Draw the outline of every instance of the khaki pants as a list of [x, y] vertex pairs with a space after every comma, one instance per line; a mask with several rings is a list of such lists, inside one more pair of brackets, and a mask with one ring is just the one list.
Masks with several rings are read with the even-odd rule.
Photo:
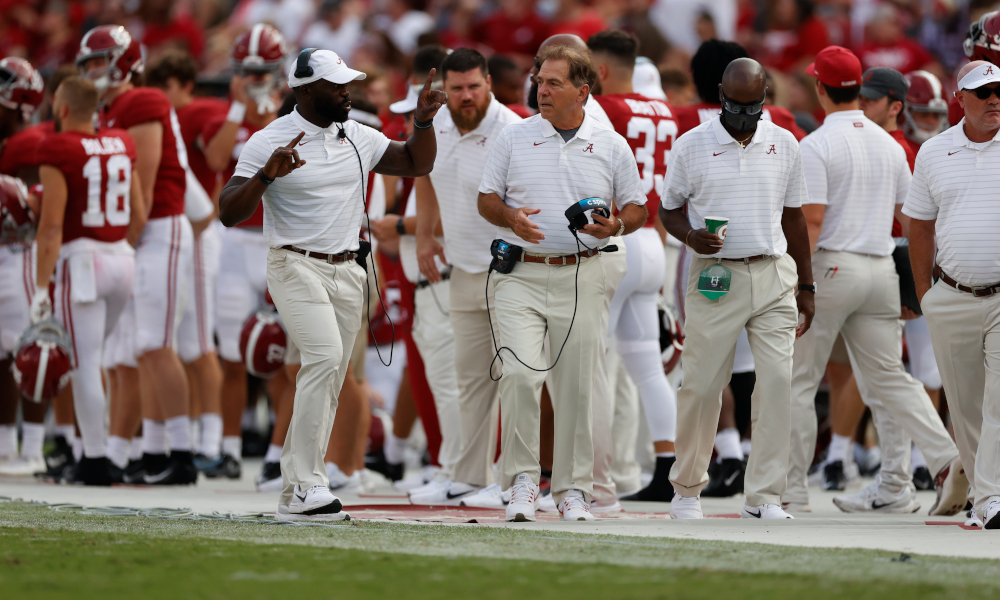
[[732, 373], [737, 339], [745, 327], [757, 367], [755, 388], [752, 397], [751, 422], [754, 438], [745, 479], [746, 503], [751, 506], [780, 503], [785, 489], [790, 431], [789, 407], [790, 403], [793, 348], [797, 318], [795, 291], [797, 278], [795, 261], [787, 254], [778, 259], [768, 258], [747, 264], [725, 260], [722, 264], [732, 272], [730, 292], [718, 300], [709, 300], [697, 291], [699, 273], [717, 261], [695, 257], [691, 263], [685, 299], [686, 314], [685, 341], [682, 357], [684, 380], [678, 393], [677, 458], [669, 476], [677, 493], [686, 497], [698, 496], [709, 480], [707, 472], [713, 449], [721, 406], [721, 394]]
[[[450, 318], [454, 339], [454, 362], [458, 384], [461, 440], [460, 452], [453, 469], [453, 480], [471, 485], [486, 486], [494, 481], [492, 465], [497, 445], [499, 384], [491, 379], [491, 362], [495, 354], [486, 294], [490, 295], [489, 304], [493, 314], [492, 320], [495, 327], [496, 319], [492, 284], [487, 291], [487, 273], [469, 273], [453, 266], [450, 282]], [[493, 377], [500, 377], [499, 359], [493, 369]]]
[[976, 510], [980, 509], [990, 501], [1000, 499], [1000, 390], [1000, 295], [978, 298], [969, 293], [961, 292], [940, 281], [922, 299], [921, 306], [929, 327], [934, 351], [948, 400], [957, 444], [966, 473], [973, 484]]
[[438, 457], [440, 465], [450, 478], [462, 449], [460, 407], [456, 369], [454, 336], [450, 316], [450, 279], [415, 290], [415, 309], [412, 336], [423, 360], [427, 380], [433, 394], [442, 439]]
[[297, 375], [293, 411], [280, 462], [285, 486], [278, 504], [289, 505], [296, 484], [302, 491], [314, 486], [329, 486], [324, 462], [341, 390], [357, 335], [362, 321], [366, 271], [353, 261], [330, 264], [285, 250], [271, 248], [268, 253], [267, 266], [268, 289], [291, 341], [301, 354], [301, 367]]
[[550, 372], [553, 385], [550, 391], [554, 413], [553, 470], [551, 488], [554, 501], [559, 503], [566, 491], [580, 489], [589, 503], [593, 490], [594, 455], [592, 419], [593, 378], [598, 365], [598, 354], [603, 350], [602, 339], [607, 333], [605, 302], [606, 277], [602, 254], [584, 260], [578, 265], [560, 266], [519, 262], [510, 274], [494, 274], [498, 336], [498, 342], [511, 350], [503, 350], [504, 374], [500, 382], [502, 426], [501, 488], [510, 488], [516, 475], [525, 472], [537, 484], [540, 476], [539, 455], [540, 396], [548, 365], [544, 348], [545, 335], [549, 336], [554, 367]]
[[885, 411], [912, 437], [927, 459], [931, 473], [936, 474], [958, 456], [957, 450], [921, 384], [903, 369], [898, 278], [892, 257], [875, 257], [847, 252], [833, 252], [821, 250], [814, 255], [813, 268], [817, 275], [816, 314], [811, 329], [795, 343], [795, 367], [792, 385], [792, 433], [787, 491], [783, 499], [787, 502], [808, 503], [807, 473], [814, 451], [817, 427], [814, 399], [838, 334], [842, 335], [852, 357], [863, 398], [877, 411]]

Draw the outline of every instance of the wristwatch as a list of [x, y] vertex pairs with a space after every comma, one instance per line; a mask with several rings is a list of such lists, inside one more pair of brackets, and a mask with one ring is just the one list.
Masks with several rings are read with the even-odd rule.
[[262, 168], [260, 168], [256, 174], [260, 181], [267, 185], [271, 184], [276, 180], [273, 178], [267, 178], [263, 173]]
[[811, 284], [798, 284], [798, 291], [807, 291], [815, 293], [816, 291], [816, 287], [815, 283]]
[[396, 230], [399, 235], [406, 235], [406, 231], [405, 227], [404, 218], [400, 216], [395, 225]]
[[621, 236], [624, 232], [625, 228], [625, 224], [623, 220], [619, 217], [617, 217], [620, 223], [620, 227], [615, 236]]

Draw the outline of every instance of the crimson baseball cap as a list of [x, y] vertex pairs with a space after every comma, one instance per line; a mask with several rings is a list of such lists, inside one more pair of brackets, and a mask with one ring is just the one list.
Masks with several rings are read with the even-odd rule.
[[814, 62], [806, 67], [806, 74], [814, 76], [827, 86], [834, 88], [845, 88], [857, 86], [862, 84], [862, 69], [859, 59], [848, 49], [838, 46], [828, 46], [818, 53]]

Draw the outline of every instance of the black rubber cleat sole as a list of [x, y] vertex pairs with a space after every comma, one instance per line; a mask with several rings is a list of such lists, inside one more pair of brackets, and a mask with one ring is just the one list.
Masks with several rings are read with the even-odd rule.
[[310, 516], [312, 515], [325, 514], [335, 514], [341, 512], [342, 508], [342, 503], [339, 499], [335, 499], [334, 501], [326, 505], [305, 511], [299, 514]]

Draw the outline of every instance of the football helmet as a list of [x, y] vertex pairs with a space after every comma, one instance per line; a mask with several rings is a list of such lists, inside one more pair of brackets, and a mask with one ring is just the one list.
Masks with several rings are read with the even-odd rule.
[[985, 14], [977, 21], [970, 25], [963, 44], [964, 53], [971, 60], [984, 60], [996, 64], [1000, 64], [1000, 11], [993, 11]]
[[34, 239], [36, 228], [35, 216], [26, 202], [28, 193], [24, 184], [20, 179], [0, 174], [0, 245], [5, 245], [17, 243], [28, 244]]
[[30, 326], [21, 337], [12, 368], [14, 378], [22, 395], [35, 402], [48, 401], [57, 395], [69, 382], [74, 363], [73, 345], [70, 336], [56, 320], [49, 319]]
[[[91, 80], [102, 94], [109, 87], [120, 85], [129, 81], [133, 71], [141, 73], [143, 69], [143, 59], [140, 44], [131, 37], [124, 27], [116, 25], [102, 25], [88, 31], [82, 39], [75, 63], [81, 74]], [[90, 69], [85, 68], [88, 60], [101, 57], [106, 59], [106, 66]]]
[[8, 57], [0, 60], [0, 105], [12, 110], [20, 110], [24, 122], [30, 121], [32, 115], [44, 99], [44, 83], [41, 76], [28, 61], [17, 57]]
[[240, 342], [241, 359], [248, 373], [259, 378], [270, 378], [279, 369], [283, 366], [285, 354], [287, 347], [287, 338], [285, 330], [276, 311], [263, 308], [250, 315], [245, 322], [241, 331]]
[[[931, 73], [921, 70], [917, 70], [904, 75], [909, 84], [903, 114], [902, 128], [906, 137], [916, 143], [921, 144], [948, 128], [948, 102], [944, 99], [942, 85], [939, 79]], [[914, 118], [914, 113], [930, 113], [929, 117], [918, 120]]]
[[272, 112], [277, 109], [277, 102], [273, 97], [284, 81], [281, 76], [288, 51], [288, 47], [281, 33], [271, 25], [257, 24], [237, 38], [232, 51], [232, 62], [235, 73], [241, 77], [256, 76], [253, 82], [246, 86], [246, 92], [257, 105], [260, 113]]
[[659, 338], [662, 360], [665, 374], [669, 374], [675, 369], [679, 362], [683, 348], [684, 336], [682, 328], [673, 308], [668, 305], [663, 295], [657, 295], [657, 302], [659, 329], [660, 333]]

